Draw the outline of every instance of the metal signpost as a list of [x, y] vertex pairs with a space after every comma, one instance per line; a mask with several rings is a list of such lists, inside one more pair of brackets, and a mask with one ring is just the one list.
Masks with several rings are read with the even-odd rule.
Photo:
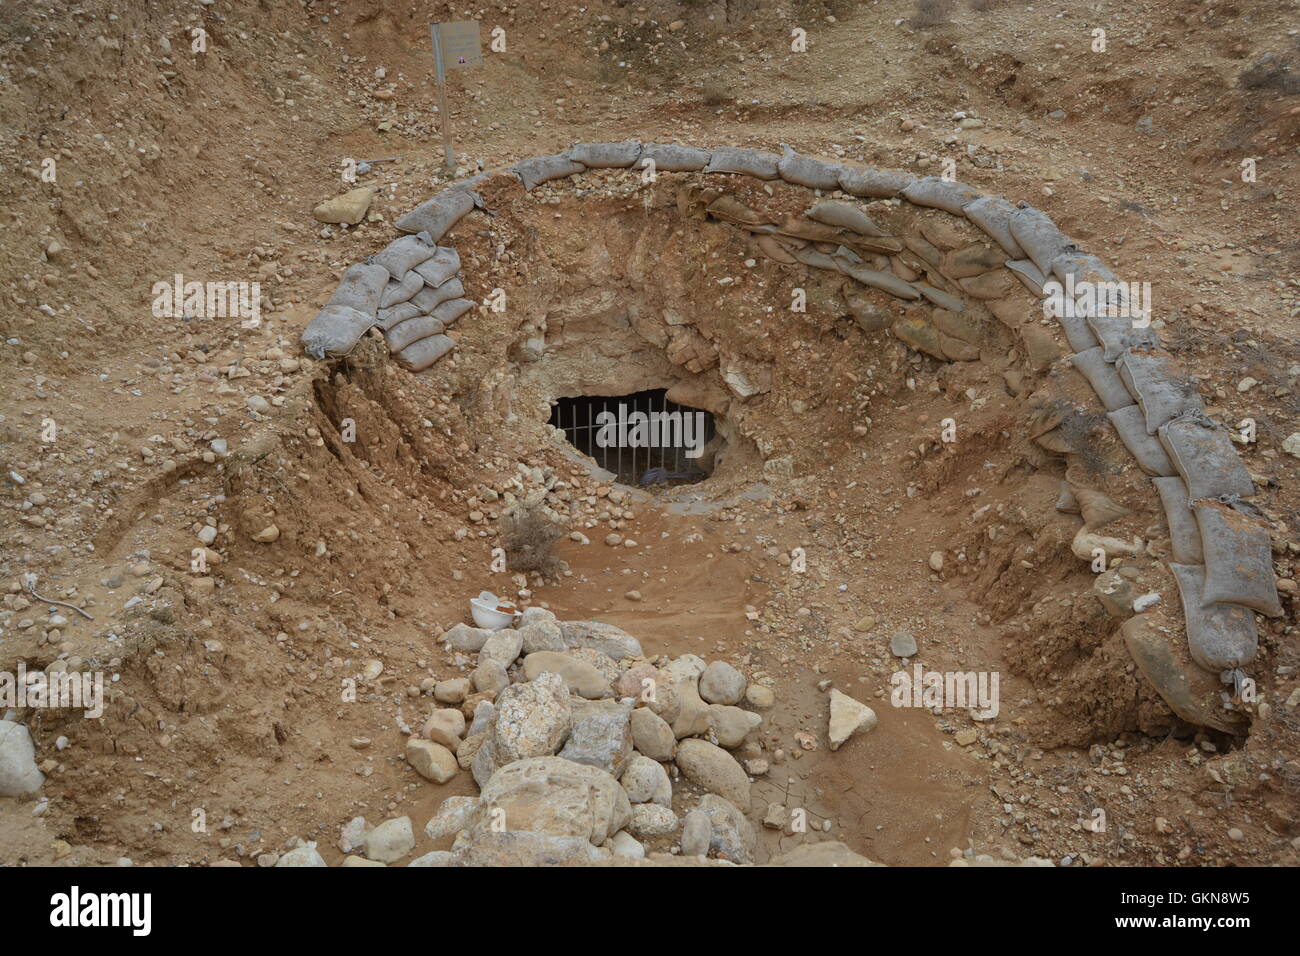
[[431, 27], [432, 41], [439, 94], [440, 123], [444, 144], [446, 166], [451, 169], [455, 165], [450, 128], [450, 111], [448, 105], [446, 89], [446, 69], [451, 68], [463, 68], [482, 65], [479, 23], [475, 21], [459, 21], [455, 22], [433, 23]]

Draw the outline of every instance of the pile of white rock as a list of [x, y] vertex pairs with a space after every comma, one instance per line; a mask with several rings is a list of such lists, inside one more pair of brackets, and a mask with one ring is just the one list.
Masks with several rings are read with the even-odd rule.
[[[424, 830], [431, 840], [455, 836], [452, 849], [421, 856], [420, 865], [595, 862], [658, 853], [753, 863], [757, 836], [749, 820], [751, 776], [768, 770], [757, 743], [750, 742], [745, 766], [730, 752], [743, 747], [774, 700], [771, 689], [749, 682], [740, 670], [725, 661], [707, 662], [695, 655], [647, 660], [637, 639], [612, 625], [586, 621], [559, 621], [546, 609], [529, 608], [515, 627], [493, 632], [458, 624], [441, 638], [452, 652], [477, 655], [470, 677], [441, 682], [434, 689], [435, 700], [460, 705], [436, 708], [406, 745], [407, 761], [433, 783], [447, 783], [460, 769], [471, 772], [480, 789], [479, 797], [448, 797]], [[374, 861], [369, 836], [354, 832], [349, 843]], [[703, 792], [686, 810], [686, 789]]]

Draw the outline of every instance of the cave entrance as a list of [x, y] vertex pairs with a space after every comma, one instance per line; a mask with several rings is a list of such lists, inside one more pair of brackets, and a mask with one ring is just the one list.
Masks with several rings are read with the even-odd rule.
[[712, 471], [720, 440], [712, 413], [669, 401], [664, 389], [651, 389], [624, 396], [586, 396], [559, 398], [553, 406], [549, 424], [563, 431], [569, 443], [614, 475], [620, 484], [650, 488], [692, 483], [704, 480]]

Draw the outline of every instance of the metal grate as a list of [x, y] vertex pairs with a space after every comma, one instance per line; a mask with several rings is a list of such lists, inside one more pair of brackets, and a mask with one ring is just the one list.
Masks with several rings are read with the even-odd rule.
[[666, 399], [666, 390], [658, 389], [618, 397], [588, 396], [558, 399], [552, 409], [550, 424], [563, 431], [570, 444], [595, 460], [599, 466], [615, 474], [619, 483], [646, 487], [692, 483], [708, 477], [710, 456], [704, 451], [717, 432], [712, 413], [677, 404]]

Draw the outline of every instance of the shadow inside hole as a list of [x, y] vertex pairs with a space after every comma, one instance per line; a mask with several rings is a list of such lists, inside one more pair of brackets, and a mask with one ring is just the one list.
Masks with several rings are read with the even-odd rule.
[[709, 477], [720, 441], [712, 413], [667, 401], [665, 389], [654, 389], [623, 396], [583, 396], [559, 398], [554, 402], [549, 424], [562, 430], [570, 444], [596, 461], [600, 467], [615, 474], [617, 482], [647, 489], [699, 482]]

